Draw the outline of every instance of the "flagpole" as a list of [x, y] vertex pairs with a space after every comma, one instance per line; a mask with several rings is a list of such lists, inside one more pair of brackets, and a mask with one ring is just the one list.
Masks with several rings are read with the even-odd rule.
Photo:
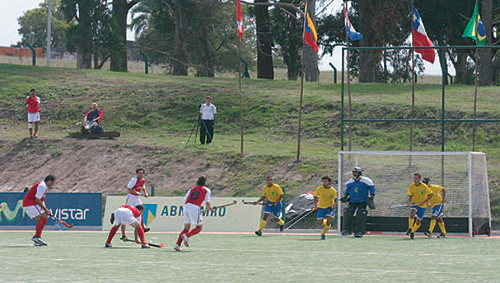
[[[349, 50], [348, 48], [346, 54], [347, 60], [346, 64], [347, 74], [347, 80], [348, 102], [348, 109], [349, 107], [348, 116], [348, 120], [352, 119], [352, 101], [350, 85], [350, 74], [349, 70], [350, 66], [349, 61]], [[352, 133], [351, 129], [352, 127], [352, 123], [350, 120], [348, 123], [348, 150], [352, 152]], [[346, 22], [347, 15], [348, 11], [348, 0], [346, 0], [344, 10], [345, 8], [344, 22]], [[349, 47], [349, 38], [348, 33], [346, 28], [345, 27], [346, 33], [346, 46]]]
[[[472, 151], [475, 151], [475, 144], [476, 128], [476, 124], [475, 119], [476, 121], [477, 107], [477, 98], [478, 82], [479, 76], [478, 78], [479, 60], [479, 55], [478, 57], [479, 50], [480, 49], [476, 48], [475, 56], [475, 87], [474, 96], [473, 117], [473, 121], [474, 119], [473, 126], [472, 147]], [[476, 47], [478, 46], [478, 27], [479, 23], [478, 18], [478, 0], [476, 0], [475, 6], [475, 10], [476, 12], [474, 15], [476, 23], [475, 22], [476, 43]]]
[[[411, 119], [414, 119], [415, 99], [415, 53], [413, 47], [411, 50], [411, 61], [412, 85], [412, 99], [411, 112], [411, 116], [410, 114]], [[413, 0], [411, 2], [411, 25], [412, 39], [411, 46], [414, 47], [413, 25], [414, 15], [413, 9], [414, 5], [414, 4]], [[412, 121], [410, 125], [410, 138], [409, 151], [413, 151], [413, 134], [414, 122]], [[411, 155], [409, 158], [409, 167], [411, 167]]]
[[[300, 94], [299, 111], [298, 132], [297, 154], [296, 162], [297, 160], [297, 163], [300, 159], [301, 134], [301, 122], [302, 114], [303, 96], [303, 92], [304, 86], [303, 88], [304, 80], [304, 65], [305, 45], [305, 41], [303, 38], [302, 43], [302, 48], [301, 69], [301, 87]], [[304, 24], [304, 32], [305, 30], [305, 21], [307, 21], [307, 0], [306, 0], [306, 4], [304, 16], [305, 17]]]
[[243, 105], [242, 84], [241, 63], [241, 37], [239, 37], [238, 48], [239, 74], [238, 73], [239, 82], [239, 86], [240, 106], [240, 123], [241, 127], [240, 131], [241, 137], [240, 154], [242, 158], [244, 155], [244, 132], [243, 111]]

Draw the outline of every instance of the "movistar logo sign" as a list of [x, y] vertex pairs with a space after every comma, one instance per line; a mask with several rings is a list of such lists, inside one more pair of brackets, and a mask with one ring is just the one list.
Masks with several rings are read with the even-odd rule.
[[26, 215], [26, 214], [22, 208], [23, 199], [20, 200], [19, 199], [15, 206], [12, 210], [10, 209], [6, 202], [1, 202], [2, 207], [0, 211], [0, 223], [4, 223], [4, 218], [9, 222], [14, 222], [16, 219], [19, 211], [21, 210], [22, 211], [22, 215], [23, 219]]
[[143, 213], [143, 217], [145, 224], [145, 225], [149, 225], [156, 217], [157, 213], [157, 204], [143, 204], [145, 208], [144, 212]]

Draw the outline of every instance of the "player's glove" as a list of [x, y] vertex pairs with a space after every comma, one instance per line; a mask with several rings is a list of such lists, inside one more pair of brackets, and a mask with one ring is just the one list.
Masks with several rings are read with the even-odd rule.
[[343, 197], [339, 200], [344, 203], [349, 201], [350, 200], [350, 196], [348, 195], [347, 195]]

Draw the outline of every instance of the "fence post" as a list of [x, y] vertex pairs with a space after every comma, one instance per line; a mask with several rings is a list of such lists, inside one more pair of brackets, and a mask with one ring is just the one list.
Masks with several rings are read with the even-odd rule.
[[153, 185], [151, 188], [151, 196], [155, 196], [155, 188]]
[[148, 74], [148, 56], [141, 50], [139, 50], [139, 53], [144, 57], [145, 63], [145, 74]]
[[335, 66], [330, 62], [329, 64], [332, 68], [334, 71], [334, 76], [333, 74], [334, 80], [334, 84], [337, 84], [337, 70]]
[[36, 66], [36, 52], [34, 48], [29, 44], [27, 44], [27, 47], [31, 49], [32, 53], [32, 65], [35, 66]]

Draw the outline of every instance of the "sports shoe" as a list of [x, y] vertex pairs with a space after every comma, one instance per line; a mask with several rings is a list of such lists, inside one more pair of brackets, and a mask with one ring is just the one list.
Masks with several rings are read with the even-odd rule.
[[431, 233], [432, 232], [428, 231], [424, 233], [427, 237], [431, 238]]
[[326, 236], [325, 235], [321, 235], [321, 240], [326, 240]]
[[33, 139], [33, 135], [30, 135], [30, 139]]
[[351, 232], [347, 230], [343, 230], [341, 234], [342, 236], [347, 237], [345, 236], [350, 236], [351, 234]]
[[361, 232], [356, 232], [354, 235], [354, 237], [358, 238], [362, 238], [363, 237], [363, 233]]
[[151, 247], [147, 244], [142, 244], [142, 249], [148, 249]]
[[38, 244], [38, 246], [47, 246], [47, 244], [39, 237], [35, 237], [34, 235], [31, 240], [36, 244]]
[[34, 246], [47, 246], [47, 244], [36, 243], [35, 241]]
[[113, 224], [115, 219], [115, 217], [114, 213], [112, 213], [110, 219], [111, 224]]
[[281, 233], [284, 229], [284, 225], [280, 225], [280, 231]]
[[181, 247], [179, 245], [175, 244], [174, 249], [174, 250], [179, 252], [182, 251]]
[[262, 232], [260, 230], [256, 230], [258, 231], [255, 231], [255, 234], [260, 237], [262, 236]]
[[182, 234], [182, 236], [183, 242], [186, 247], [189, 247], [189, 238], [186, 234]]
[[112, 244], [110, 243], [105, 243], [105, 248], [111, 248], [112, 246]]
[[414, 232], [411, 232], [410, 235], [410, 239], [414, 239]]
[[36, 132], [33, 136], [34, 138], [38, 138], [39, 137], [37, 133]]
[[411, 228], [408, 228], [407, 232], [406, 230], [406, 235], [410, 235], [412, 230]]
[[145, 227], [144, 230], [145, 233], [150, 231], [151, 229], [149, 227]]
[[436, 237], [440, 238], [446, 238], [447, 236], [447, 234], [442, 233]]

